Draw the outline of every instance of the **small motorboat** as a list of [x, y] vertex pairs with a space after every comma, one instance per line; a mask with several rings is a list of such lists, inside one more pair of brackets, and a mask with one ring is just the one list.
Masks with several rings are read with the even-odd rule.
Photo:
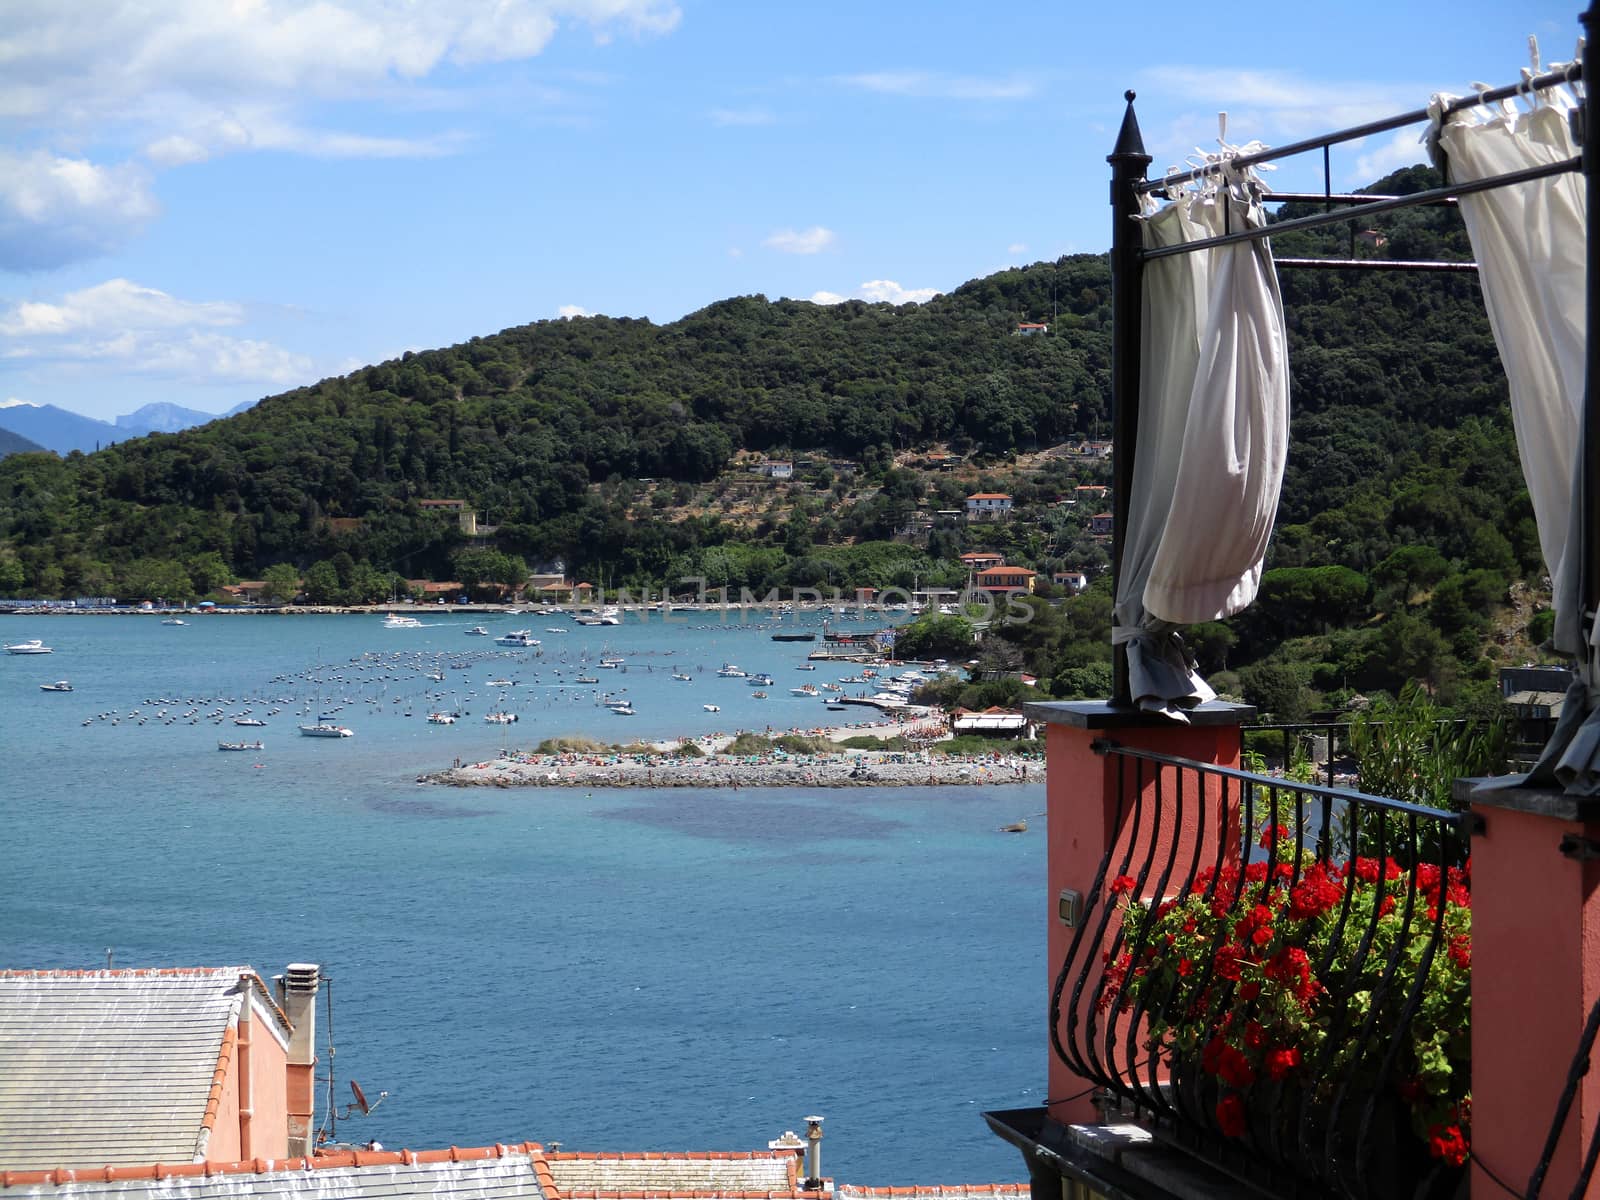
[[251, 717], [235, 717], [232, 722], [237, 726], [252, 727], [265, 727], [266, 721]]
[[818, 688], [812, 685], [809, 684], [790, 689], [791, 695], [816, 698], [820, 693]]
[[489, 636], [489, 631], [484, 627], [479, 625], [470, 628], [465, 631], [466, 635], [471, 636]]
[[750, 694], [752, 699], [764, 699], [768, 698], [768, 694], [763, 691], [756, 691]]
[[508, 724], [515, 723], [518, 719], [517, 714], [503, 711], [487, 713], [484, 718], [485, 723], [500, 724]]
[[703, 710], [709, 713], [717, 713], [721, 711], [719, 706], [714, 704], [703, 704]]
[[74, 689], [68, 680], [59, 680], [52, 683], [44, 684], [39, 685], [40, 690], [50, 692], [70, 692]]
[[502, 688], [515, 686], [515, 680], [503, 679], [494, 679], [485, 681], [485, 686]]
[[238, 742], [218, 741], [218, 751], [244, 752], [264, 750], [264, 743], [258, 740], [254, 742]]
[[574, 682], [578, 684], [598, 684], [599, 680], [598, 677], [583, 675], [575, 677]]
[[685, 672], [673, 671], [670, 677], [677, 681], [692, 681], [693, 677]]
[[747, 686], [758, 687], [762, 687], [773, 686], [775, 681], [772, 676], [762, 673], [758, 673], [747, 676]]
[[747, 674], [735, 665], [730, 663], [725, 662], [716, 673], [719, 677], [728, 678], [744, 678]]
[[423, 624], [420, 619], [413, 617], [395, 613], [386, 614], [383, 624], [383, 628], [390, 629], [399, 629], [422, 628]]
[[162, 620], [161, 624], [165, 626], [186, 626], [188, 622], [176, 617], [173, 617]]
[[427, 719], [428, 723], [440, 725], [451, 725], [455, 723], [457, 717], [452, 713], [440, 711], [428, 713]]
[[496, 644], [516, 648], [535, 648], [541, 645], [540, 640], [533, 637], [530, 630], [515, 630], [494, 639]]
[[336, 724], [329, 720], [320, 720], [316, 723], [309, 725], [299, 725], [299, 731], [303, 736], [321, 738], [348, 738], [354, 736], [353, 731], [347, 727]]
[[53, 653], [53, 648], [44, 645], [40, 639], [33, 639], [26, 641], [5, 645], [4, 649], [8, 654], [17, 655], [32, 655]]

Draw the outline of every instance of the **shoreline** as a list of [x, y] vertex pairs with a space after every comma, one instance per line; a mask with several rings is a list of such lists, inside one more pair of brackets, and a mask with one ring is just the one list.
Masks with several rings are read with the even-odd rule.
[[[941, 754], [926, 748], [934, 739], [922, 738], [924, 748], [901, 750], [861, 750], [839, 746], [835, 752], [796, 754], [777, 749], [754, 757], [725, 754], [735, 737], [722, 734], [649, 743], [654, 753], [625, 753], [619, 749], [540, 754], [526, 751], [504, 751], [495, 759], [457, 765], [417, 777], [418, 784], [464, 787], [654, 788], [831, 787], [1012, 785], [1044, 781], [1044, 756], [996, 752], [979, 755]], [[876, 722], [847, 726], [774, 732], [825, 738], [836, 743], [863, 734], [887, 738], [927, 731], [927, 718], [912, 723]], [[700, 750], [700, 756], [684, 757], [676, 752], [688, 745]]]
[[847, 787], [1011, 785], [1044, 781], [1044, 764], [1016, 755], [973, 757], [906, 751], [845, 751], [835, 755], [788, 755], [751, 758], [714, 754], [701, 758], [608, 754], [519, 755], [453, 767], [419, 777], [417, 783], [458, 787], [662, 788]]

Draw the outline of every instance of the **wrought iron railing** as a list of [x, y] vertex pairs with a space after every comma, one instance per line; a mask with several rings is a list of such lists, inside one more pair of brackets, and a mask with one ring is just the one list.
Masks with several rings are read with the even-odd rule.
[[1470, 884], [1465, 816], [1337, 788], [1310, 785], [1102, 743], [1096, 748], [1115, 759], [1122, 835], [1102, 860], [1053, 990], [1051, 1028], [1055, 1052], [1110, 1105], [1130, 1107], [1161, 1135], [1273, 1195], [1305, 1194], [1363, 1198], [1449, 1195], [1460, 1182], [1469, 1142]]

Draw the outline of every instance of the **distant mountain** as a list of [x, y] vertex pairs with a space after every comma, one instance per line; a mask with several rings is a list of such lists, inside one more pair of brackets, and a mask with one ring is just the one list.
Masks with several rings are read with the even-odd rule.
[[44, 447], [22, 436], [0, 428], [0, 459], [12, 453], [19, 453], [45, 451]]
[[0, 429], [20, 436], [63, 456], [76, 449], [87, 453], [126, 439], [134, 434], [110, 423], [81, 415], [49, 404], [41, 405], [18, 401], [0, 406]]
[[221, 415], [225, 417], [233, 416], [252, 408], [260, 401], [256, 400], [248, 400], [240, 403], [231, 408]]
[[224, 414], [215, 414], [163, 402], [146, 404], [133, 412], [115, 417], [113, 423], [89, 417], [52, 405], [16, 401], [0, 405], [0, 432], [19, 436], [35, 444], [25, 448], [53, 450], [62, 456], [75, 449], [86, 453], [135, 437], [157, 432], [175, 433], [233, 415], [253, 406], [257, 401], [245, 402]]
[[176, 432], [218, 419], [218, 414], [208, 413], [165, 402], [157, 402], [144, 405], [130, 414], [119, 415], [114, 420], [115, 426], [130, 435], [138, 435], [153, 432]]

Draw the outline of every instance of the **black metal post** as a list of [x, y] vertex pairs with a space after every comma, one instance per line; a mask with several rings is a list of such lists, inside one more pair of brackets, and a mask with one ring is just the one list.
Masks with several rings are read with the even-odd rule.
[[[1142, 319], [1142, 235], [1138, 218], [1141, 200], [1137, 185], [1145, 181], [1151, 158], [1145, 151], [1133, 107], [1134, 91], [1125, 92], [1127, 107], [1114, 150], [1106, 159], [1112, 168], [1111, 195], [1113, 214], [1111, 261], [1113, 317], [1112, 367], [1113, 467], [1113, 533], [1112, 556], [1113, 588], [1119, 586], [1137, 441]], [[1113, 647], [1113, 704], [1131, 705], [1126, 647]]]
[[[1572, 517], [1581, 522], [1582, 586], [1580, 625], [1589, 644], [1596, 611], [1600, 606], [1600, 553], [1596, 553], [1595, 540], [1600, 534], [1600, 372], [1596, 372], [1600, 361], [1597, 335], [1600, 331], [1600, 240], [1586, 229], [1587, 280], [1586, 289], [1586, 367], [1581, 449], [1581, 510]], [[1596, 162], [1597, 135], [1600, 131], [1600, 108], [1591, 74], [1594, 39], [1600, 32], [1600, 12], [1593, 1], [1581, 17], [1585, 30], [1583, 69], [1586, 84], [1581, 133], [1587, 216], [1593, 216], [1600, 205], [1600, 162]]]

